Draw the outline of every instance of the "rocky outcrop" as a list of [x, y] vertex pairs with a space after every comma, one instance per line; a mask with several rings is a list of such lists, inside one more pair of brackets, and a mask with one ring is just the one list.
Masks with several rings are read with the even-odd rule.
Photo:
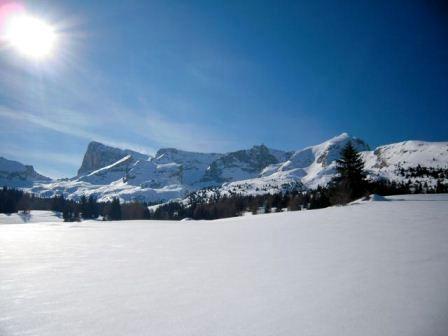
[[94, 141], [89, 143], [81, 165], [78, 171], [78, 176], [85, 175], [104, 167], [108, 166], [120, 160], [129, 155], [130, 155], [133, 160], [144, 160], [149, 159], [147, 155], [130, 150], [124, 150], [112, 147]]
[[204, 182], [208, 182], [212, 184], [220, 184], [224, 182], [229, 182], [238, 180], [242, 180], [255, 177], [259, 175], [263, 169], [269, 165], [278, 163], [280, 159], [286, 156], [285, 152], [270, 149], [264, 145], [259, 145], [247, 150], [241, 150], [225, 154], [220, 158], [214, 161], [207, 170], [202, 180]]

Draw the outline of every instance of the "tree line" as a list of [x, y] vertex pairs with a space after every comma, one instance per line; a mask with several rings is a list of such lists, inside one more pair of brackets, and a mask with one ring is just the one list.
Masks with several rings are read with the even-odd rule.
[[30, 210], [49, 210], [61, 213], [65, 221], [74, 221], [85, 219], [122, 220], [138, 219], [179, 220], [184, 218], [201, 219], [213, 219], [240, 216], [248, 212], [253, 214], [323, 208], [333, 205], [346, 204], [369, 194], [391, 195], [417, 193], [448, 193], [448, 185], [443, 183], [441, 177], [446, 177], [446, 170], [435, 168], [424, 168], [420, 166], [406, 170], [400, 169], [401, 176], [417, 177], [426, 176], [438, 177], [437, 184], [433, 186], [417, 181], [413, 182], [409, 180], [400, 183], [383, 180], [370, 181], [366, 179], [366, 173], [361, 156], [350, 142], [341, 150], [341, 158], [336, 161], [337, 174], [326, 187], [319, 187], [314, 190], [288, 189], [277, 193], [252, 196], [231, 192], [222, 196], [219, 191], [207, 190], [201, 190], [190, 194], [185, 200], [169, 202], [153, 207], [150, 211], [147, 203], [135, 201], [121, 204], [119, 199], [115, 198], [107, 202], [98, 202], [94, 195], [82, 196], [78, 201], [66, 199], [61, 195], [50, 198], [42, 198], [16, 189], [4, 187], [0, 191], [0, 213], [28, 212]]
[[75, 221], [101, 218], [105, 220], [138, 219], [149, 219], [150, 215], [147, 203], [135, 202], [125, 203], [121, 204], [119, 198], [114, 198], [108, 202], [98, 202], [96, 198], [92, 195], [88, 197], [82, 196], [78, 201], [67, 199], [62, 195], [58, 195], [51, 198], [45, 198], [36, 196], [14, 188], [3, 187], [0, 191], [0, 213], [5, 213], [7, 214], [20, 212], [27, 213], [31, 210], [45, 210], [60, 213], [65, 221]]
[[415, 167], [410, 167], [406, 169], [402, 167], [398, 170], [400, 175], [406, 178], [427, 177], [431, 177], [439, 180], [448, 179], [448, 168], [432, 167], [422, 167], [420, 164]]

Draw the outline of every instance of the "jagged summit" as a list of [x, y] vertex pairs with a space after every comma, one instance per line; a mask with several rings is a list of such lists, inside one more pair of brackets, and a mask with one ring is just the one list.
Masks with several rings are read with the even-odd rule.
[[266, 166], [277, 163], [281, 160], [286, 157], [286, 153], [281, 151], [269, 149], [266, 145], [256, 145], [249, 149], [226, 153], [220, 158], [212, 163], [208, 168], [202, 180], [204, 182], [214, 185], [218, 185], [224, 182], [229, 182], [247, 179], [257, 177]]
[[110, 165], [114, 163], [128, 155], [131, 155], [132, 158], [136, 160], [143, 160], [148, 159], [148, 155], [143, 154], [138, 152], [126, 149], [122, 149], [111, 147], [95, 141], [89, 143], [81, 165], [78, 171], [78, 176], [82, 176], [106, 166]]

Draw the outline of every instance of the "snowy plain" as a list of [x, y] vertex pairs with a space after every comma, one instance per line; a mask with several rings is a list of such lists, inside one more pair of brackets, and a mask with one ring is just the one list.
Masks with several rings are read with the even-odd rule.
[[32, 223], [58, 222], [63, 222], [62, 213], [59, 213], [51, 211], [33, 210], [28, 213], [20, 213], [6, 214], [0, 213], [0, 224], [11, 224]]
[[345, 207], [241, 217], [211, 221], [142, 221], [59, 223], [54, 222], [0, 225], [0, 335], [171, 335], [387, 335], [446, 336], [448, 332], [448, 194], [442, 195], [412, 195], [388, 197], [386, 201], [359, 202]]

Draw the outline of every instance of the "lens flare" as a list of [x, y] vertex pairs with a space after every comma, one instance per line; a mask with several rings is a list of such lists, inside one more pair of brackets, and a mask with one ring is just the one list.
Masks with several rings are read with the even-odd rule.
[[20, 53], [28, 57], [35, 59], [41, 59], [51, 56], [54, 49], [56, 38], [55, 29], [45, 22], [37, 18], [24, 14], [10, 17], [6, 25], [4, 37], [7, 42]]

